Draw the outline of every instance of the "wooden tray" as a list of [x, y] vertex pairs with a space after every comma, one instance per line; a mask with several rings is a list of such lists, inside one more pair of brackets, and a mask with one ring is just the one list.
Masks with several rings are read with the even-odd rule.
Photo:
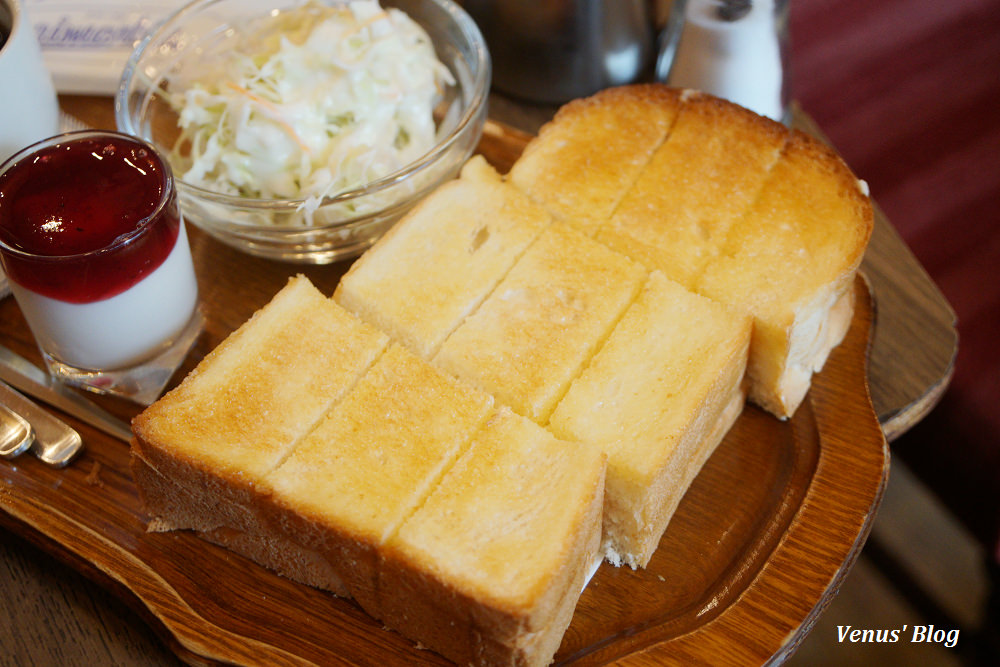
[[[866, 283], [857, 279], [857, 311], [845, 342], [834, 351], [795, 418], [783, 423], [749, 406], [687, 494], [647, 570], [637, 572], [603, 565], [585, 591], [556, 658], [557, 664], [689, 664], [693, 662], [760, 664], [791, 653], [844, 579], [867, 535], [886, 482], [888, 450], [867, 392], [866, 365], [875, 311]], [[119, 596], [147, 621], [181, 658], [192, 663], [370, 665], [449, 664], [371, 619], [353, 603], [289, 581], [227, 551], [185, 533], [149, 534], [128, 467], [128, 446], [76, 422], [87, 449], [69, 469], [53, 470], [28, 457], [0, 464], [0, 525], [29, 539]], [[295, 267], [244, 256], [192, 228], [191, 239], [207, 325], [181, 374], [274, 295], [292, 273], [302, 272], [329, 294], [348, 266]], [[38, 353], [16, 304], [10, 298], [0, 303], [0, 342], [37, 361]], [[503, 171], [518, 155], [527, 135], [495, 131], [485, 134], [480, 150]], [[100, 404], [127, 419], [138, 411], [133, 406], [101, 398]]]

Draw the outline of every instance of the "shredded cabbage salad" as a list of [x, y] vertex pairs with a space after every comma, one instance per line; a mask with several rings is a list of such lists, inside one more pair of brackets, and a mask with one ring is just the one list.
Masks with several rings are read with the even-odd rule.
[[171, 96], [181, 131], [173, 156], [185, 182], [218, 192], [253, 198], [305, 199], [305, 225], [323, 198], [350, 190], [387, 175], [419, 158], [435, 145], [436, 127], [432, 113], [445, 87], [455, 83], [451, 73], [437, 58], [431, 41], [422, 28], [400, 9], [383, 9], [376, 0], [358, 0], [332, 6], [312, 2], [267, 18], [260, 28], [248, 32], [238, 49], [229, 50], [215, 67], [194, 64], [194, 68], [208, 71]]

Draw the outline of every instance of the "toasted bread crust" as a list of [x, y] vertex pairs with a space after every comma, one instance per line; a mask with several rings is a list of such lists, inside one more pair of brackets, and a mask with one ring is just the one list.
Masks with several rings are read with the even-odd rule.
[[677, 119], [667, 139], [654, 153], [649, 163], [626, 194], [612, 216], [597, 232], [597, 239], [645, 264], [648, 268], [662, 271], [671, 279], [692, 288], [705, 265], [718, 255], [730, 228], [737, 223], [757, 196], [770, 170], [777, 161], [790, 132], [782, 125], [712, 96], [691, 92], [683, 96]]

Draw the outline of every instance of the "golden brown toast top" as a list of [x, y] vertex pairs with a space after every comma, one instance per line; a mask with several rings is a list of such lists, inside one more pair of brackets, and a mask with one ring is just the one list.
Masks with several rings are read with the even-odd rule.
[[445, 185], [423, 201], [372, 248], [354, 263], [337, 288], [334, 298], [348, 309], [375, 325], [425, 358], [431, 358], [445, 339], [469, 313], [473, 312], [506, 273], [523, 251], [551, 221], [551, 215], [507, 183], [480, 157], [473, 157], [463, 169], [461, 178]]
[[424, 500], [467, 444], [493, 404], [492, 398], [458, 383], [400, 346], [393, 343], [350, 392], [294, 450], [285, 462], [269, 476], [275, 501], [319, 523], [329, 525], [375, 547], [385, 541]]
[[644, 263], [651, 269], [658, 269], [677, 282], [691, 287], [707, 262], [720, 252], [731, 226], [738, 223], [757, 196], [771, 168], [777, 160], [789, 133], [784, 126], [712, 96], [690, 93], [684, 95], [676, 121], [667, 139], [656, 151], [609, 221], [599, 228], [596, 238]]
[[402, 527], [390, 546], [414, 565], [462, 591], [466, 595], [512, 613], [545, 619], [547, 610], [537, 607], [546, 590], [552, 587], [554, 577], [567, 577], [554, 587], [558, 593], [568, 584], [568, 573], [564, 572], [578, 546], [575, 541], [585, 522], [594, 520], [586, 512], [602, 492], [604, 457], [599, 450], [559, 440], [532, 422], [504, 408], [495, 412], [476, 435], [468, 449], [421, 508]]
[[559, 398], [599, 345], [640, 288], [646, 269], [559, 221], [550, 226], [524, 254], [481, 307], [445, 341], [433, 363], [497, 396], [498, 400], [523, 415], [543, 423]]
[[591, 236], [611, 214], [653, 153], [666, 137], [674, 120], [679, 104], [679, 92], [662, 86], [639, 84], [604, 90], [590, 97], [572, 101], [562, 107], [551, 122], [545, 125], [510, 171], [510, 181], [561, 219]]
[[306, 278], [300, 276], [293, 278], [268, 304], [205, 357], [179, 385], [132, 420], [140, 451], [149, 462], [157, 461], [157, 450], [170, 449], [170, 456], [255, 484], [279, 462], [335, 401], [342, 397], [387, 345], [388, 337], [360, 321], [320, 293]]

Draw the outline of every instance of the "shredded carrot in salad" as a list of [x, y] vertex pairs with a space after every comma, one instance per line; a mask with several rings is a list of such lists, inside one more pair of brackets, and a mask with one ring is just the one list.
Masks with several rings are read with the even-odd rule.
[[306, 209], [315, 209], [323, 198], [358, 187], [389, 174], [419, 158], [435, 145], [437, 131], [432, 112], [444, 89], [455, 83], [451, 72], [437, 59], [432, 43], [423, 29], [399, 9], [382, 9], [377, 0], [358, 0], [329, 6], [315, 1], [263, 19], [245, 34], [238, 49], [229, 48], [215, 60], [192, 64], [197, 73], [171, 94], [170, 101], [177, 111], [181, 133], [170, 159], [181, 180], [213, 191], [253, 198], [304, 199]]

